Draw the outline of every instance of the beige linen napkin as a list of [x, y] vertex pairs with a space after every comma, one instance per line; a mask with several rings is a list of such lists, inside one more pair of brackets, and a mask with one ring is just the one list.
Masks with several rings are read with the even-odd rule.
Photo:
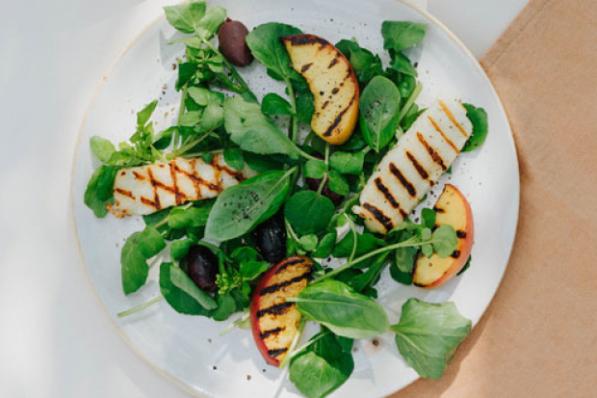
[[482, 63], [501, 97], [509, 117], [516, 141], [520, 164], [521, 186], [520, 219], [513, 253], [501, 286], [483, 318], [457, 352], [446, 374], [439, 381], [420, 380], [398, 393], [392, 398], [425, 397], [461, 398], [524, 397], [597, 397], [597, 0], [532, 0], [483, 59]]

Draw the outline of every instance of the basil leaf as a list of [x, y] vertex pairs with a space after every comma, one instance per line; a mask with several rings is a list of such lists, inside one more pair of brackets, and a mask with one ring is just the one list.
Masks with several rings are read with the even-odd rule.
[[290, 188], [290, 176], [294, 169], [290, 171], [275, 171], [267, 172], [244, 181], [223, 191], [218, 197], [209, 215], [206, 227], [205, 237], [219, 241], [224, 241], [236, 238], [248, 232], [255, 226], [275, 214], [283, 202]]
[[425, 24], [406, 21], [384, 21], [382, 24], [382, 34], [384, 41], [384, 48], [398, 52], [415, 46], [421, 42], [425, 36], [426, 30], [426, 26]]
[[458, 242], [458, 239], [454, 228], [449, 225], [445, 224], [437, 228], [433, 233], [431, 238], [433, 242], [432, 245], [435, 252], [441, 257], [447, 257], [451, 255], [454, 251]]
[[129, 236], [122, 248], [120, 257], [121, 267], [122, 286], [125, 294], [129, 294], [135, 292], [146, 283], [149, 269], [147, 262], [148, 259], [156, 255], [164, 249], [166, 245], [165, 241], [159, 232], [154, 227], [147, 227], [142, 231], [136, 232]]
[[481, 146], [484, 142], [487, 136], [488, 130], [488, 120], [486, 111], [480, 107], [478, 108], [470, 104], [463, 104], [467, 112], [467, 116], [473, 125], [473, 131], [471, 136], [465, 144], [462, 150], [464, 152], [469, 152]]
[[211, 314], [212, 318], [217, 321], [223, 321], [229, 318], [237, 309], [236, 301], [231, 294], [225, 294], [217, 296], [217, 307]]
[[321, 232], [327, 227], [336, 209], [330, 199], [316, 192], [308, 190], [304, 190], [293, 194], [285, 205], [284, 213], [285, 217], [293, 228], [299, 235], [303, 235]]
[[93, 136], [90, 140], [90, 147], [93, 154], [95, 156], [102, 162], [104, 163], [109, 161], [112, 155], [116, 150], [113, 144], [108, 140], [97, 136]]
[[269, 75], [279, 80], [284, 80], [294, 78], [298, 74], [291, 68], [289, 58], [286, 50], [281, 41], [281, 37], [302, 33], [298, 28], [285, 24], [272, 22], [260, 25], [247, 35], [246, 42], [254, 57], [267, 68]]
[[298, 157], [298, 150], [294, 143], [274, 124], [264, 115], [261, 112], [259, 105], [245, 100], [237, 96], [231, 98], [227, 98], [224, 104], [224, 111], [225, 127], [230, 136], [231, 140], [238, 145], [243, 150], [259, 154], [284, 154], [294, 158]]
[[308, 286], [294, 299], [300, 312], [309, 319], [316, 321], [328, 328], [337, 335], [356, 339], [376, 336], [386, 331], [389, 326], [386, 314], [382, 307], [375, 301], [363, 295], [356, 292], [346, 284], [335, 280], [328, 279], [321, 282]]
[[361, 86], [365, 86], [372, 78], [383, 73], [382, 62], [378, 55], [374, 55], [371, 51], [360, 47], [356, 41], [343, 39], [335, 45], [347, 58], [350, 62], [357, 76], [357, 78]]
[[344, 177], [339, 173], [335, 170], [329, 170], [328, 174], [328, 178], [327, 187], [332, 191], [340, 195], [345, 196], [349, 194], [350, 190], [348, 183]]
[[225, 163], [234, 169], [239, 170], [243, 170], [244, 166], [244, 160], [242, 151], [238, 148], [226, 148], [223, 153], [224, 157]]
[[174, 28], [184, 33], [195, 33], [196, 28], [200, 26], [200, 22], [205, 14], [206, 9], [206, 5], [204, 1], [192, 1], [194, 2], [180, 4], [175, 6], [168, 6], [164, 7], [165, 14], [168, 21]]
[[400, 92], [394, 83], [386, 77], [381, 76], [377, 76], [365, 87], [360, 100], [360, 126], [364, 139], [371, 148], [378, 152], [390, 143], [395, 133], [398, 126], [398, 121], [397, 117], [400, 109]]
[[274, 93], [269, 93], [264, 96], [261, 106], [261, 111], [266, 115], [270, 116], [279, 115], [291, 115], [293, 114], [290, 103], [279, 95]]
[[108, 166], [103, 165], [96, 169], [88, 183], [84, 195], [84, 202], [86, 206], [92, 210], [96, 217], [103, 217], [108, 213], [106, 206], [113, 201], [113, 188], [115, 177], [120, 168], [116, 167]]
[[203, 307], [195, 298], [179, 288], [172, 282], [172, 270], [176, 269], [181, 270], [172, 263], [166, 262], [161, 264], [160, 270], [159, 282], [161, 294], [174, 310], [180, 313], [190, 315], [201, 315], [208, 316], [211, 312]]
[[318, 160], [309, 160], [305, 163], [304, 170], [304, 178], [322, 179], [327, 169], [325, 162]]
[[316, 341], [302, 352], [292, 358], [289, 367], [289, 378], [301, 393], [310, 398], [317, 398], [324, 397], [334, 391], [348, 379], [354, 369], [354, 361], [351, 354], [352, 340], [336, 336], [325, 330], [312, 337], [310, 341]]
[[337, 238], [337, 234], [335, 230], [328, 233], [323, 236], [313, 254], [313, 257], [320, 258], [324, 258], [330, 256], [334, 248]]
[[339, 151], [333, 153], [330, 158], [330, 166], [334, 169], [341, 173], [346, 174], [360, 175], [363, 172], [364, 154], [363, 152], [345, 152]]
[[461, 315], [453, 303], [449, 302], [440, 304], [428, 303], [411, 297], [403, 306], [399, 323], [391, 327], [392, 331], [396, 333], [395, 340], [399, 351], [407, 363], [416, 370], [421, 377], [438, 379], [442, 376], [450, 359], [457, 348], [470, 332], [472, 323]]

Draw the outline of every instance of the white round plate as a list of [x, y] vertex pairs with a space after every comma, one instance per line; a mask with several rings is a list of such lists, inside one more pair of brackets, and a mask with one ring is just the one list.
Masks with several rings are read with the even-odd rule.
[[[176, 74], [172, 66], [182, 54], [180, 46], [169, 45], [168, 41], [175, 33], [163, 17], [141, 33], [107, 75], [89, 109], [83, 125], [74, 163], [73, 188], [74, 215], [84, 261], [92, 282], [106, 308], [124, 337], [141, 357], [197, 395], [224, 397], [295, 397], [299, 395], [283, 371], [267, 366], [256, 349], [249, 331], [236, 329], [225, 335], [219, 335], [227, 324], [200, 317], [179, 315], [163, 301], [140, 314], [119, 320], [116, 313], [154, 297], [159, 291], [156, 278], [157, 267], [152, 268], [148, 285], [127, 298], [121, 288], [119, 256], [121, 245], [131, 232], [144, 228], [141, 218], [117, 219], [111, 216], [99, 220], [83, 205], [83, 193], [87, 182], [97, 164], [92, 158], [88, 144], [91, 135], [100, 135], [116, 142], [126, 140], [134, 129], [136, 111], [158, 96], [160, 100], [155, 119], [158, 129], [174, 120], [179, 97], [173, 90]], [[436, 97], [455, 97], [485, 108], [489, 116], [490, 133], [482, 149], [461, 156], [454, 165], [453, 174], [447, 177], [462, 190], [472, 205], [476, 231], [471, 268], [439, 289], [427, 291], [394, 283], [386, 273], [379, 285], [381, 300], [388, 310], [392, 322], [398, 319], [401, 306], [408, 297], [418, 297], [433, 302], [454, 301], [461, 313], [476, 323], [490, 302], [499, 284], [507, 264], [516, 229], [519, 197], [519, 180], [516, 153], [506, 115], [490, 82], [475, 59], [447, 29], [427, 14], [395, 0], [345, 0], [340, 3], [320, 0], [261, 0], [258, 7], [250, 0], [213, 0], [209, 3], [223, 5], [232, 18], [241, 20], [250, 28], [264, 22], [278, 21], [296, 25], [304, 31], [320, 35], [332, 42], [355, 36], [361, 44], [379, 54], [384, 54], [380, 28], [383, 20], [408, 20], [424, 22], [429, 26], [423, 47], [411, 54], [418, 62], [419, 75], [424, 87], [419, 103], [428, 104]], [[332, 395], [339, 397], [380, 397], [391, 393], [414, 381], [418, 375], [404, 363], [396, 349], [392, 335], [380, 337], [378, 346], [363, 340], [355, 345], [355, 369], [349, 380]], [[243, 71], [253, 89], [260, 95], [270, 91], [283, 92], [281, 85], [264, 76], [263, 66], [255, 64]]]

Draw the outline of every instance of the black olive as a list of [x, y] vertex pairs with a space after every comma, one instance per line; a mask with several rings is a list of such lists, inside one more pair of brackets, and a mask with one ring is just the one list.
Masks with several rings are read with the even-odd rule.
[[189, 251], [186, 256], [181, 260], [180, 265], [181, 267], [200, 289], [212, 293], [216, 292], [217, 288], [216, 283], [216, 275], [218, 271], [218, 259], [209, 249], [203, 246], [195, 245], [189, 249]]
[[[321, 193], [325, 196], [332, 200], [333, 203], [337, 206], [342, 202], [343, 196], [339, 194], [332, 191], [329, 187], [328, 181], [326, 182], [323, 189]], [[306, 177], [305, 181], [307, 185], [310, 190], [317, 191], [321, 182], [321, 179], [307, 178]]]
[[277, 263], [284, 259], [286, 255], [286, 231], [284, 223], [283, 215], [279, 213], [258, 226], [255, 232], [256, 242], [256, 246], [259, 251], [266, 260], [271, 263]]
[[219, 29], [218, 36], [221, 53], [233, 64], [237, 66], [244, 66], [248, 65], [252, 62], [253, 57], [245, 41], [245, 39], [249, 32], [245, 25], [238, 21], [227, 19], [221, 26]]

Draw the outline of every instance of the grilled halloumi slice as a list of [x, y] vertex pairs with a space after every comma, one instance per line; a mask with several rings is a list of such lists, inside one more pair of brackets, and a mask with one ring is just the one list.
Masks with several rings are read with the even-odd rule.
[[363, 218], [368, 229], [374, 232], [385, 234], [403, 221], [458, 156], [462, 148], [472, 133], [472, 125], [461, 102], [455, 100], [449, 101], [440, 100], [421, 114], [411, 127], [399, 140], [396, 146], [386, 154], [360, 194], [359, 206], [353, 206], [353, 212]]
[[210, 164], [199, 158], [176, 158], [168, 162], [159, 162], [148, 165], [122, 169], [117, 174], [114, 184], [114, 203], [108, 207], [109, 211], [117, 217], [123, 217], [131, 215], [146, 215], [169, 207], [179, 205], [191, 201], [213, 198], [226, 188], [237, 184], [241, 181], [256, 174], [246, 166], [243, 170], [237, 170], [227, 165], [221, 153], [215, 153]]

